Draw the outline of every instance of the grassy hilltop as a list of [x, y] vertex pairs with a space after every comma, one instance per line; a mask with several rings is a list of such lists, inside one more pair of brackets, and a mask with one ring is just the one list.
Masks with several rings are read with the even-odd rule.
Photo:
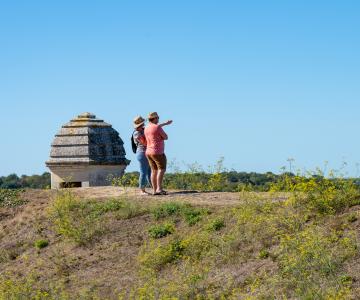
[[204, 193], [175, 193], [162, 197], [138, 197], [132, 188], [113, 187], [80, 189], [60, 192], [45, 190], [0, 190], [0, 299], [356, 299], [360, 293], [360, 266], [359, 243], [360, 217], [360, 194], [357, 186], [349, 180], [284, 176], [283, 180], [272, 186], [270, 192], [249, 192], [244, 190], [237, 193], [208, 192]]

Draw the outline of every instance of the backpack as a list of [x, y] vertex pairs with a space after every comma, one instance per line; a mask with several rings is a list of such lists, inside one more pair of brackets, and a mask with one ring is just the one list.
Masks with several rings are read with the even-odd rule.
[[133, 153], [136, 153], [137, 151], [137, 145], [134, 140], [134, 136], [133, 135], [135, 131], [134, 131], [131, 137], [131, 144]]

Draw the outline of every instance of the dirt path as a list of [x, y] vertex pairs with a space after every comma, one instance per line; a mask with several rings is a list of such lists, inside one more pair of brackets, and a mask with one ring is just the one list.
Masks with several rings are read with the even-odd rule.
[[[185, 191], [174, 191], [176, 190], [169, 191], [169, 195], [163, 196], [151, 196], [153, 195], [143, 196], [139, 195], [138, 189], [134, 188], [127, 188], [115, 187], [109, 186], [111, 187], [95, 187], [70, 189], [74, 194], [82, 198], [95, 199], [99, 199], [124, 196], [135, 200], [152, 202], [159, 201], [172, 201], [170, 200], [182, 201], [197, 205], [224, 206], [233, 206], [239, 204], [240, 200], [247, 198], [257, 197], [268, 198], [273, 200], [281, 200], [286, 199], [286, 194], [279, 194], [275, 196], [268, 193], [245, 193], [245, 194], [233, 192], [207, 192]], [[43, 202], [55, 196], [57, 192], [56, 190], [27, 190], [25, 193], [25, 197], [32, 201], [38, 201]]]
[[189, 202], [190, 203], [200, 205], [235, 205], [239, 203], [240, 195], [239, 193], [229, 193], [211, 192], [207, 193], [192, 191], [169, 191], [169, 194], [165, 196], [154, 196], [150, 195], [146, 196], [139, 195], [138, 189], [133, 188], [105, 187], [97, 187], [95, 188], [81, 188], [75, 191], [74, 192], [81, 197], [88, 198], [99, 198], [118, 197], [123, 196], [143, 201], [169, 201], [173, 200]]

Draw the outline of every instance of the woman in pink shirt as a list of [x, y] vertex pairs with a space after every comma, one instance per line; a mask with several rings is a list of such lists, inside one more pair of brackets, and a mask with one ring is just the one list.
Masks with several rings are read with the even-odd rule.
[[159, 118], [158, 113], [154, 112], [149, 114], [149, 123], [144, 132], [146, 139], [147, 143], [146, 154], [151, 170], [151, 180], [153, 188], [154, 195], [165, 195], [168, 193], [162, 189], [162, 184], [164, 176], [166, 171], [167, 159], [165, 153], [165, 145], [164, 141], [168, 139], [168, 137], [162, 127], [170, 124], [173, 122], [170, 120], [159, 125]]

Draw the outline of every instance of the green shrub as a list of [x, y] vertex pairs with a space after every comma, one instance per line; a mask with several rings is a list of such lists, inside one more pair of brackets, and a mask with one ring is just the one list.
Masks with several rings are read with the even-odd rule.
[[184, 251], [184, 255], [185, 259], [191, 259], [191, 261], [199, 261], [204, 260], [209, 266], [217, 263], [214, 259], [218, 258], [220, 254], [217, 250], [221, 249], [223, 250], [225, 245], [223, 242], [222, 238], [217, 237], [213, 235], [207, 231], [195, 231], [185, 235], [183, 238]]
[[218, 231], [225, 227], [225, 223], [224, 218], [220, 217], [219, 217], [209, 222], [209, 224], [207, 226], [207, 230], [212, 231]]
[[40, 240], [35, 241], [34, 245], [37, 249], [41, 249], [45, 248], [49, 245], [49, 241], [47, 240], [40, 239]]
[[102, 215], [109, 212], [114, 212], [118, 211], [124, 207], [124, 202], [120, 199], [112, 199], [102, 202], [89, 202], [89, 205], [92, 206], [92, 210], [96, 213], [100, 215]]
[[188, 225], [192, 226], [199, 222], [202, 218], [202, 215], [209, 213], [209, 211], [205, 209], [201, 208], [192, 207], [191, 205], [177, 202], [167, 202], [159, 205], [152, 209], [152, 213], [153, 217], [157, 220], [163, 218], [174, 216], [181, 216], [185, 221]]
[[153, 217], [157, 220], [167, 217], [177, 215], [179, 215], [184, 207], [184, 204], [177, 202], [167, 202], [160, 204], [152, 209], [152, 213]]
[[82, 201], [69, 192], [64, 192], [58, 194], [50, 209], [50, 216], [55, 226], [56, 232], [68, 238], [78, 244], [83, 245], [93, 240], [94, 238], [102, 233], [104, 229], [104, 225], [100, 217], [106, 210], [104, 207], [93, 202], [89, 201]]
[[175, 237], [165, 244], [163, 245], [158, 243], [152, 242], [144, 245], [139, 254], [138, 259], [140, 263], [143, 267], [158, 271], [168, 264], [172, 263], [181, 258], [182, 254], [185, 250], [185, 246], [183, 242], [179, 238]]
[[266, 249], [262, 249], [259, 253], [259, 257], [260, 259], [264, 259], [268, 258], [270, 254], [268, 250]]
[[23, 190], [17, 189], [0, 189], [0, 207], [14, 207], [22, 205], [26, 203], [28, 202], [26, 200], [21, 198], [21, 194], [23, 193]]
[[161, 238], [173, 233], [175, 230], [174, 225], [171, 223], [166, 223], [162, 224], [159, 224], [151, 226], [148, 231], [150, 236], [151, 237], [156, 239]]
[[55, 200], [50, 207], [50, 216], [55, 226], [57, 233], [66, 237], [80, 245], [84, 245], [102, 234], [107, 227], [105, 215], [108, 213], [113, 213], [116, 219], [128, 219], [144, 213], [146, 210], [134, 203], [132, 203], [124, 199], [111, 199], [102, 201], [90, 200], [81, 200], [69, 192], [63, 192], [58, 194]]
[[202, 214], [203, 214], [208, 211], [203, 209], [191, 207], [190, 206], [188, 207], [184, 207], [183, 211], [182, 209], [182, 214], [184, 218], [186, 223], [190, 226], [192, 226], [199, 222], [202, 218]]
[[285, 173], [277, 183], [272, 185], [271, 191], [279, 191], [283, 190], [291, 192], [291, 197], [287, 200], [293, 205], [300, 207], [306, 207], [308, 210], [325, 215], [343, 211], [343, 210], [352, 206], [360, 204], [360, 191], [353, 180], [335, 177], [331, 178], [327, 178], [320, 174], [313, 174], [309, 176], [292, 176]]

